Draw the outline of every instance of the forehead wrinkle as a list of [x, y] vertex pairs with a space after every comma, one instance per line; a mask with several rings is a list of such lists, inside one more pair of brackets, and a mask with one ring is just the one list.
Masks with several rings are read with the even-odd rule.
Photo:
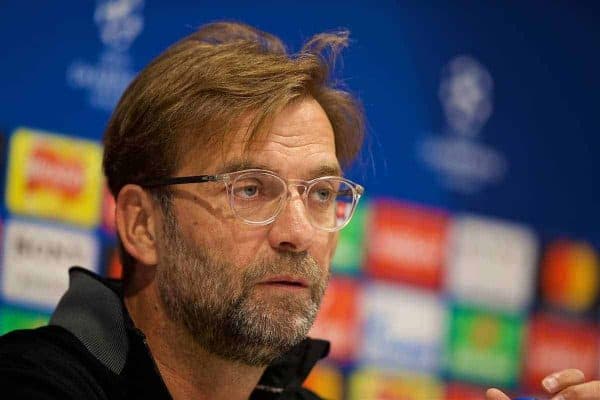
[[310, 157], [329, 158], [336, 158], [335, 145], [326, 145], [321, 143], [299, 144], [273, 143], [272, 145], [266, 148], [258, 148], [251, 152], [248, 152], [248, 154], [260, 157], [275, 157], [279, 156], [290, 157], [296, 157], [301, 156], [301, 158], [306, 159]]
[[[263, 169], [280, 174], [282, 173], [282, 169], [278, 165], [280, 164], [271, 165], [258, 160], [254, 160], [250, 157], [246, 156], [244, 157], [232, 159], [224, 164], [217, 172], [219, 174], [233, 172], [248, 169]], [[342, 171], [337, 159], [331, 160], [324, 159], [323, 161], [316, 163], [316, 166], [310, 168], [305, 175], [311, 178], [330, 175], [337, 176], [342, 176]]]
[[318, 129], [315, 129], [311, 132], [304, 129], [298, 132], [293, 132], [289, 131], [281, 132], [283, 130], [279, 129], [276, 131], [270, 132], [266, 138], [262, 140], [257, 140], [253, 143], [260, 144], [266, 144], [271, 143], [289, 146], [288, 142], [292, 141], [292, 147], [314, 144], [325, 145], [333, 144], [334, 140], [334, 136], [333, 131], [322, 131]]
[[[285, 143], [269, 140], [253, 142], [247, 150], [243, 151], [241, 141], [235, 145], [231, 145], [226, 149], [213, 148], [198, 152], [190, 151], [187, 155], [186, 169], [191, 174], [205, 173], [214, 174], [220, 174], [253, 168], [265, 169], [279, 173], [279, 163], [267, 162], [282, 156], [286, 158], [293, 157], [297, 154], [298, 149], [302, 149], [302, 157], [303, 161], [313, 158], [318, 160], [317, 164], [323, 165], [310, 171], [318, 171], [310, 174], [312, 176], [320, 176], [329, 175], [320, 172], [327, 170], [332, 172], [339, 171], [336, 175], [341, 175], [341, 168], [335, 150], [334, 144], [324, 138], [318, 142], [312, 140], [308, 143], [299, 143], [295, 142]], [[263, 147], [268, 144], [268, 148]], [[273, 157], [275, 153], [278, 157]]]
[[[317, 150], [316, 152], [304, 153], [300, 164], [288, 163], [280, 164], [282, 163], [262, 163], [259, 161], [263, 158], [258, 159], [259, 163], [253, 163], [256, 165], [266, 165], [268, 170], [279, 173], [287, 170], [306, 178], [312, 178], [329, 175], [340, 176], [342, 175], [342, 169], [336, 157], [331, 157], [327, 155], [322, 157], [323, 152]], [[278, 151], [273, 150], [267, 151], [263, 154], [268, 156], [268, 153]], [[267, 160], [276, 159], [273, 157], [267, 157]], [[307, 162], [312, 159], [314, 162]]]
[[[246, 168], [243, 166], [260, 167], [266, 166], [264, 161], [271, 161], [272, 153], [294, 158], [298, 155], [298, 151], [302, 151], [302, 159], [309, 157], [315, 157], [316, 161], [333, 166], [339, 169], [333, 129], [327, 116], [316, 101], [310, 100], [291, 105], [278, 115], [266, 130], [249, 140], [247, 128], [244, 124], [227, 136], [219, 143], [205, 144], [193, 152], [188, 151], [188, 155], [194, 154], [187, 159], [187, 167], [197, 171], [201, 169], [207, 173], [222, 173]], [[277, 167], [276, 162], [267, 163]], [[275, 172], [273, 168], [266, 168], [271, 170]], [[323, 157], [317, 153], [323, 153]]]

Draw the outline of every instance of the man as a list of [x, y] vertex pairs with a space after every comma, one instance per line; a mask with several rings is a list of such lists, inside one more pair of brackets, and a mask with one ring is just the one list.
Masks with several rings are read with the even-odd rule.
[[198, 399], [313, 399], [318, 397], [300, 386], [314, 364], [328, 352], [328, 343], [306, 338], [326, 287], [338, 230], [348, 223], [364, 188], [342, 177], [342, 168], [350, 163], [360, 149], [363, 135], [363, 120], [360, 104], [348, 93], [331, 85], [329, 66], [348, 38], [345, 32], [314, 36], [297, 56], [288, 56], [280, 39], [245, 25], [233, 23], [217, 23], [208, 25], [171, 47], [145, 68], [126, 90], [112, 117], [105, 134], [104, 172], [116, 202], [116, 220], [124, 270], [123, 287], [103, 281], [80, 269], [70, 270], [70, 287], [53, 314], [49, 327], [7, 335], [0, 345], [3, 390], [18, 391], [12, 398], [100, 399], [151, 398]]
[[[342, 170], [358, 153], [363, 137], [363, 116], [358, 102], [348, 93], [333, 86], [328, 77], [330, 65], [322, 54], [329, 53], [331, 62], [347, 41], [347, 33], [325, 34], [314, 36], [297, 56], [288, 56], [278, 38], [241, 24], [217, 23], [208, 25], [168, 49], [143, 70], [126, 91], [116, 109], [105, 134], [104, 168], [109, 186], [116, 199], [116, 220], [124, 270], [123, 284], [102, 280], [81, 269], [72, 269], [70, 287], [58, 306], [48, 327], [6, 335], [0, 342], [0, 374], [3, 392], [11, 398], [74, 399], [314, 399], [318, 397], [301, 386], [310, 369], [328, 350], [328, 343], [306, 338], [327, 284], [338, 231], [348, 223], [364, 188], [342, 177]], [[503, 399], [501, 392], [489, 391], [490, 398]], [[581, 381], [559, 378], [562, 385]]]

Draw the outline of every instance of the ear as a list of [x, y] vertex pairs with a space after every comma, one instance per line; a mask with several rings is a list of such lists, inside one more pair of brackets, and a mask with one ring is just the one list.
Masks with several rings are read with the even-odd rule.
[[150, 194], [139, 186], [131, 184], [128, 184], [121, 189], [116, 200], [116, 214], [115, 218], [117, 230], [123, 246], [126, 251], [141, 264], [150, 266], [158, 264], [158, 257], [156, 236], [157, 228], [157, 210]]

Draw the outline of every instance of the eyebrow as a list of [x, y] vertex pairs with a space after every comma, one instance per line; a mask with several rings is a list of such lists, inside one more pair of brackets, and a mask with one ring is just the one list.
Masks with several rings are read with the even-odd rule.
[[[225, 164], [217, 173], [220, 174], [229, 173], [247, 169], [263, 169], [277, 173], [279, 172], [271, 167], [261, 163], [251, 161], [247, 159], [242, 160], [233, 160]], [[309, 178], [314, 178], [324, 176], [342, 176], [342, 171], [339, 165], [337, 163], [333, 164], [323, 164], [310, 170], [308, 174]]]
[[272, 170], [268, 166], [245, 159], [243, 160], [233, 160], [223, 165], [223, 167], [218, 170], [216, 174], [221, 174], [234, 172], [247, 169], [263, 169]]
[[342, 172], [340, 167], [336, 164], [331, 165], [329, 164], [323, 164], [315, 169], [311, 170], [310, 176], [314, 177], [327, 176], [342, 176]]

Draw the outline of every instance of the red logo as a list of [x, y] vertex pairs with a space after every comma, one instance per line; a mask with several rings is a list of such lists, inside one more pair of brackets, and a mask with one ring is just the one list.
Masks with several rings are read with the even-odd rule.
[[479, 387], [465, 384], [457, 383], [450, 383], [446, 388], [445, 400], [485, 400], [485, 395], [486, 389]]
[[439, 288], [441, 284], [441, 271], [445, 255], [448, 221], [448, 217], [444, 212], [392, 201], [377, 202], [373, 208], [371, 222], [368, 228], [367, 267], [367, 272], [370, 276], [413, 284], [431, 288]]
[[26, 173], [26, 188], [31, 191], [44, 190], [51, 190], [56, 192], [65, 198], [72, 199], [77, 197], [82, 193], [84, 186], [84, 174], [85, 166], [82, 160], [74, 157], [66, 157], [53, 149], [38, 144], [32, 151], [30, 160], [28, 162]]
[[598, 337], [600, 332], [594, 324], [580, 321], [571, 321], [545, 315], [535, 316], [530, 324], [528, 341], [524, 357], [525, 362], [524, 369], [524, 384], [533, 390], [540, 390], [541, 379], [554, 372], [569, 368], [578, 368], [588, 377], [596, 377], [598, 373], [599, 345]]
[[122, 266], [119, 254], [118, 248], [114, 248], [110, 253], [110, 256], [108, 260], [108, 264], [106, 267], [106, 274], [109, 278], [118, 279], [122, 279]]
[[348, 278], [333, 278], [330, 283], [321, 305], [320, 310], [314, 325], [309, 336], [325, 339], [331, 341], [331, 351], [330, 356], [332, 359], [344, 362], [352, 359], [357, 345], [359, 331], [359, 316], [357, 307], [360, 294], [360, 287], [357, 282]]

